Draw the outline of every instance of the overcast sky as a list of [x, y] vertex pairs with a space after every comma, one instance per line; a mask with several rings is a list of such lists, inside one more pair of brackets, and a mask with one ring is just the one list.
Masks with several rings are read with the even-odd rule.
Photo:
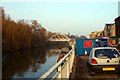
[[75, 0], [67, 1], [69, 0], [63, 1], [65, 0], [60, 0], [54, 1], [56, 0], [29, 0], [31, 1], [25, 0], [26, 1], [20, 0], [22, 1], [14, 0], [4, 0], [4, 2], [2, 2], [2, 5], [4, 9], [6, 14], [9, 14], [12, 19], [17, 20], [23, 19], [28, 20], [34, 20], [34, 19], [39, 21], [39, 23], [49, 31], [63, 33], [70, 33], [76, 35], [84, 35], [88, 37], [91, 31], [98, 31], [103, 30], [105, 23], [114, 23], [114, 19], [118, 16], [118, 0], [109, 0], [103, 1], [105, 0], [101, 0], [95, 1], [97, 0], [85, 0], [81, 1]]

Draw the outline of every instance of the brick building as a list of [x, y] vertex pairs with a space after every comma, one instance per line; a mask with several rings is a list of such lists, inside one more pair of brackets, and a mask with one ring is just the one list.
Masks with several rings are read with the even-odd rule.
[[103, 36], [107, 37], [111, 37], [116, 36], [116, 28], [114, 23], [110, 24], [105, 24], [105, 26], [103, 32]]
[[115, 19], [116, 32], [116, 36], [118, 39], [118, 46], [120, 51], [120, 16]]

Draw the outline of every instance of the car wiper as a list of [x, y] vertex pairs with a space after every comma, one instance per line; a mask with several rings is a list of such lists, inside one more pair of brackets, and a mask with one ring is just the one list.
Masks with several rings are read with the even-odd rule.
[[113, 58], [109, 56], [108, 58], [111, 60]]
[[103, 55], [106, 56], [111, 60], [113, 58], [108, 55]]

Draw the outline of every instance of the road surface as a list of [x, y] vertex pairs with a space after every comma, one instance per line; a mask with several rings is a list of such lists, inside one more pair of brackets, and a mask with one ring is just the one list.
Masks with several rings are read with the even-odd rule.
[[114, 72], [104, 72], [96, 73], [95, 76], [91, 76], [89, 73], [89, 70], [87, 66], [87, 61], [86, 63], [87, 59], [86, 61], [87, 57], [81, 56], [82, 57], [78, 56], [76, 58], [76, 67], [75, 78], [80, 78], [86, 80], [92, 80], [94, 77], [94, 79], [107, 80], [120, 80], [120, 74], [118, 74]]

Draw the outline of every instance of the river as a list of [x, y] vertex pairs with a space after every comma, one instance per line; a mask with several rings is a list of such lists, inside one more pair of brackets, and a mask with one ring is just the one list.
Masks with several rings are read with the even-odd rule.
[[3, 53], [2, 68], [2, 77], [5, 78], [12, 78], [10, 79], [19, 78], [39, 78], [41, 76], [54, 65], [55, 65], [56, 62], [58, 57], [59, 52], [55, 53], [57, 52], [50, 52], [50, 51], [55, 49], [53, 48], [47, 49], [45, 48], [36, 48], [31, 50], [17, 51], [13, 53]]

